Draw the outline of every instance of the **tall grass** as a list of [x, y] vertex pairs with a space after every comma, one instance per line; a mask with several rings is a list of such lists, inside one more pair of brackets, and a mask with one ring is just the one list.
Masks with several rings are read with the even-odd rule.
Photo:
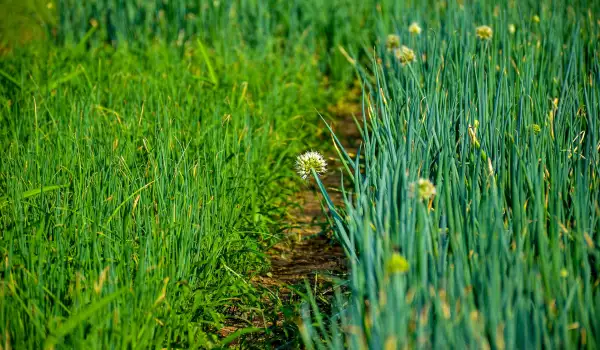
[[[336, 232], [350, 259], [351, 277], [338, 292], [337, 309], [332, 315], [322, 315], [313, 303], [305, 308], [303, 332], [308, 348], [367, 348], [380, 349], [409, 348], [597, 348], [599, 340], [600, 282], [599, 238], [600, 148], [598, 116], [600, 106], [597, 4], [557, 2], [537, 4], [506, 2], [496, 7], [489, 3], [446, 4], [426, 14], [425, 6], [409, 5], [410, 11], [394, 11], [394, 5], [382, 8], [380, 39], [375, 51], [365, 47], [373, 62], [357, 66], [364, 82], [363, 117], [363, 147], [354, 159], [342, 153], [353, 187], [344, 189], [345, 207], [331, 208]], [[402, 43], [416, 50], [417, 61], [403, 67], [383, 46], [387, 33], [399, 33]], [[420, 177], [435, 183], [437, 194], [430, 200], [420, 199], [415, 184]], [[494, 35], [491, 41], [477, 40], [475, 28], [483, 23], [493, 27]], [[420, 36], [410, 36], [407, 29], [412, 20], [418, 20], [425, 30]], [[511, 23], [517, 28], [513, 35], [508, 29]]]
[[[338, 238], [348, 253], [352, 271], [346, 294], [340, 290], [334, 315], [323, 315], [314, 307], [305, 310], [304, 334], [307, 347], [395, 348], [404, 347], [596, 347], [600, 326], [595, 313], [600, 304], [598, 292], [598, 100], [598, 4], [584, 1], [463, 2], [369, 1], [233, 1], [82, 1], [62, 0], [46, 2], [30, 1], [10, 18], [34, 18], [36, 33], [1, 24], [0, 103], [0, 343], [16, 348], [199, 347], [225, 346], [241, 332], [224, 339], [216, 334], [233, 304], [261, 308], [262, 295], [247, 281], [267, 266], [262, 251], [275, 237], [289, 197], [295, 189], [290, 158], [314, 142], [320, 131], [314, 113], [343, 93], [340, 89], [359, 76], [364, 86], [364, 146], [354, 159], [342, 153], [353, 188], [345, 188], [345, 208], [332, 208]], [[415, 50], [418, 61], [402, 67], [384, 47], [388, 33], [400, 34], [401, 42]], [[431, 179], [438, 191], [432, 201], [419, 200], [412, 185], [419, 178]], [[492, 41], [477, 40], [474, 29], [484, 23], [495, 29]], [[410, 36], [406, 28], [415, 20], [425, 29], [420, 36]], [[16, 2], [2, 1], [0, 7], [15, 9]], [[29, 46], [20, 49], [16, 43], [30, 40]]]
[[57, 43], [84, 43], [91, 45], [109, 44], [115, 46], [146, 47], [156, 42], [181, 44], [190, 39], [198, 37], [212, 45], [227, 45], [243, 51], [249, 48], [260, 48], [274, 42], [287, 48], [287, 54], [294, 50], [307, 50], [312, 53], [320, 68], [329, 78], [339, 83], [349, 83], [354, 77], [352, 68], [345, 63], [345, 57], [338, 52], [340, 46], [357, 47], [372, 33], [364, 29], [375, 27], [375, 8], [372, 2], [358, 2], [351, 0], [322, 1], [316, 0], [303, 1], [211, 0], [200, 1], [186, 0], [148, 0], [144, 1], [98, 0], [91, 1], [57, 0], [55, 4], [59, 18], [46, 26], [50, 37]]
[[[314, 58], [315, 52], [300, 41], [285, 42], [283, 37], [266, 31], [267, 23], [254, 46], [237, 39], [243, 32], [233, 25], [216, 21], [229, 16], [216, 10], [211, 12], [211, 29], [233, 38], [229, 41], [192, 34], [180, 43], [169, 41], [167, 34], [140, 44], [133, 37], [118, 37], [116, 45], [105, 45], [102, 35], [111, 29], [100, 21], [96, 31], [83, 33], [63, 23], [56, 33], [74, 38], [72, 42], [42, 43], [14, 49], [0, 60], [0, 263], [0, 343], [15, 348], [148, 348], [161, 347], [201, 348], [227, 345], [237, 334], [224, 339], [217, 334], [235, 304], [260, 309], [263, 296], [248, 280], [269, 267], [262, 251], [274, 240], [284, 223], [275, 221], [285, 213], [288, 200], [297, 188], [290, 158], [316, 139], [314, 106], [325, 106], [334, 95], [323, 82], [323, 71]], [[61, 7], [58, 12], [67, 18], [78, 8], [74, 2], [72, 9]], [[254, 13], [249, 10], [243, 17], [248, 24]], [[125, 16], [114, 9], [113, 16]]]

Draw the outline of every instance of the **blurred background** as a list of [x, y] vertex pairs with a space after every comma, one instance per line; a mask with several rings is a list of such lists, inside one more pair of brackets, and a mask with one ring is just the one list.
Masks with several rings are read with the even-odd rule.
[[23, 44], [35, 40], [42, 40], [46, 38], [46, 34], [57, 26], [56, 15], [56, 3], [42, 0], [0, 0], [0, 52], [8, 50], [16, 45]]

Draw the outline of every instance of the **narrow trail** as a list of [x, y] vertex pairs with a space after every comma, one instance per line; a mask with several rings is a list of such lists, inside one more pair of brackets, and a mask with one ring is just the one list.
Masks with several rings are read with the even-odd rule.
[[[261, 278], [261, 282], [267, 285], [274, 285], [283, 287], [300, 283], [307, 279], [314, 282], [320, 278], [326, 280], [328, 276], [340, 276], [346, 273], [345, 255], [341, 246], [334, 244], [329, 235], [325, 235], [329, 226], [321, 204], [322, 197], [313, 180], [302, 191], [296, 194], [296, 200], [300, 203], [300, 207], [291, 212], [290, 229], [286, 233], [289, 239], [285, 240], [273, 247], [269, 253], [272, 265], [271, 276], [266, 278]], [[329, 109], [337, 117], [333, 122], [332, 128], [349, 154], [355, 155], [360, 139], [360, 134], [353, 119], [353, 113], [358, 109], [357, 105], [346, 105], [342, 107], [335, 106]], [[334, 151], [325, 155], [328, 162], [328, 172], [321, 178], [332, 200], [337, 205], [343, 205], [343, 199], [339, 190], [341, 178], [340, 173], [342, 165]]]
[[[251, 283], [258, 287], [267, 289], [271, 295], [276, 295], [278, 302], [282, 303], [275, 312], [275, 317], [256, 312], [248, 316], [247, 323], [243, 325], [233, 322], [220, 330], [221, 336], [226, 336], [243, 327], [248, 327], [248, 322], [259, 328], [269, 328], [273, 331], [269, 339], [258, 338], [252, 347], [287, 348], [286, 339], [289, 335], [282, 329], [288, 327], [296, 327], [298, 319], [290, 319], [290, 315], [284, 315], [281, 310], [287, 307], [290, 313], [297, 313], [298, 310], [289, 310], [301, 300], [294, 290], [295, 286], [303, 290], [305, 281], [309, 281], [313, 292], [318, 299], [326, 300], [333, 295], [333, 278], [345, 278], [347, 271], [346, 258], [342, 247], [336, 243], [330, 230], [327, 218], [328, 213], [323, 213], [322, 196], [312, 178], [302, 190], [289, 200], [299, 204], [289, 215], [285, 238], [267, 252], [271, 263], [271, 270], [266, 274], [253, 277]], [[337, 116], [332, 121], [332, 128], [350, 155], [356, 154], [361, 138], [353, 118], [359, 114], [360, 106], [356, 101], [344, 100], [329, 108], [329, 114]], [[331, 198], [336, 205], [343, 205], [343, 199], [339, 190], [341, 178], [340, 173], [342, 166], [334, 149], [324, 155], [328, 162], [327, 173], [320, 177], [328, 191]], [[265, 304], [276, 310], [272, 300], [266, 300]], [[330, 137], [322, 142], [332, 142]]]

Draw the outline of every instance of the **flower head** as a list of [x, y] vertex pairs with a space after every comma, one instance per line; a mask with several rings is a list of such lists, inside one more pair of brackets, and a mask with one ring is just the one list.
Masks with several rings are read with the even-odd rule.
[[508, 26], [508, 30], [510, 34], [514, 34], [516, 31], [516, 26], [513, 24], [509, 24]]
[[389, 34], [387, 37], [386, 42], [386, 46], [388, 50], [392, 50], [398, 48], [400, 45], [400, 38], [398, 35], [394, 34]]
[[472, 127], [469, 123], [468, 129], [468, 133], [472, 143], [473, 143], [475, 147], [479, 149], [480, 148], [480, 144], [477, 137], [477, 130], [479, 126], [479, 121], [475, 119], [474, 124]]
[[400, 254], [395, 252], [388, 260], [386, 264], [386, 267], [388, 274], [399, 274], [406, 273], [410, 267], [408, 261]]
[[427, 179], [420, 178], [417, 182], [411, 185], [411, 191], [413, 195], [417, 195], [420, 200], [428, 200], [436, 194], [436, 189], [432, 182]]
[[479, 39], [484, 40], [491, 40], [493, 35], [493, 31], [491, 27], [484, 25], [483, 25], [476, 28], [476, 35]]
[[326, 172], [326, 166], [327, 164], [324, 158], [319, 152], [309, 151], [297, 157], [296, 164], [296, 169], [299, 175], [305, 180], [311, 175], [311, 170], [313, 170], [319, 175], [320, 175]]
[[532, 17], [532, 21], [535, 23], [540, 23], [540, 17], [537, 15], [533, 15]]
[[408, 29], [410, 34], [414, 35], [418, 35], [421, 33], [422, 29], [417, 22], [412, 22], [414, 23], [411, 23]]
[[405, 65], [414, 61], [415, 61], [416, 57], [414, 51], [411, 49], [405, 46], [401, 46], [401, 47], [393, 51], [395, 56], [399, 61], [402, 65]]

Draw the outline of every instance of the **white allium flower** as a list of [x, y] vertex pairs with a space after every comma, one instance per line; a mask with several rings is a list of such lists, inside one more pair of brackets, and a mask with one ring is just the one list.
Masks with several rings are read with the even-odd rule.
[[486, 25], [481, 25], [483, 26], [478, 26], [476, 29], [476, 35], [479, 39], [484, 40], [491, 40], [493, 35], [493, 31], [492, 28]]
[[398, 35], [394, 34], [389, 34], [386, 39], [386, 46], [388, 50], [392, 50], [398, 48], [400, 45], [400, 38]]
[[296, 164], [296, 169], [299, 175], [305, 180], [311, 175], [311, 169], [314, 169], [317, 174], [320, 175], [326, 172], [326, 168], [327, 164], [324, 158], [320, 153], [313, 151], [309, 151], [297, 157]]
[[416, 195], [421, 200], [428, 200], [436, 194], [436, 188], [430, 180], [421, 178], [416, 182], [411, 184], [411, 189], [412, 195]]
[[414, 35], [418, 35], [421, 33], [422, 29], [417, 22], [412, 22], [408, 29], [410, 34]]
[[402, 65], [405, 65], [415, 61], [416, 60], [416, 56], [413, 50], [405, 46], [401, 46], [401, 47], [393, 51], [395, 56], [399, 61]]

